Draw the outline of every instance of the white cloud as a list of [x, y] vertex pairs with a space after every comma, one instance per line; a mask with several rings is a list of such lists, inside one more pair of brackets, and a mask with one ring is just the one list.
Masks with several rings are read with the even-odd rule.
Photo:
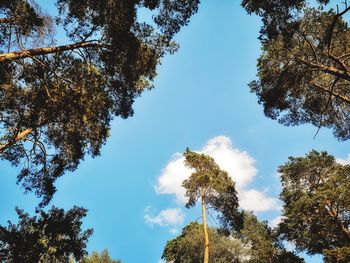
[[250, 189], [248, 190], [244, 189], [240, 189], [242, 190], [238, 190], [238, 198], [241, 209], [242, 208], [249, 211], [260, 212], [262, 212], [270, 210], [280, 210], [280, 205], [278, 204], [278, 200], [275, 198], [266, 196], [266, 194], [255, 189]]
[[[255, 161], [246, 151], [241, 151], [238, 149], [233, 147], [231, 140], [225, 136], [218, 136], [208, 141], [204, 148], [200, 152], [212, 156], [220, 167], [227, 172], [236, 184], [240, 205], [241, 208], [258, 212], [266, 211], [271, 209], [278, 210], [279, 207], [277, 199], [268, 196], [263, 192], [253, 189], [247, 189], [248, 185], [254, 178], [257, 174], [257, 170], [254, 165]], [[178, 202], [182, 204], [186, 202], [185, 193], [185, 189], [181, 186], [182, 182], [190, 176], [191, 172], [184, 164], [184, 158], [181, 153], [176, 153], [171, 159], [158, 178], [155, 188], [158, 194], [174, 194]]]
[[169, 230], [170, 233], [174, 235], [178, 233], [179, 231], [177, 230], [179, 229], [173, 228]]
[[349, 153], [346, 159], [337, 158], [336, 161], [341, 164], [344, 165], [350, 165], [350, 155]]
[[269, 222], [270, 227], [274, 228], [278, 226], [281, 221], [283, 220], [284, 216], [278, 216], [276, 217], [270, 221], [270, 224]]
[[[150, 214], [150, 208], [152, 207], [146, 207], [145, 210], [145, 214], [144, 218], [146, 222], [152, 225], [157, 224], [155, 225], [164, 226], [178, 226], [183, 224], [184, 220], [184, 214], [180, 208], [173, 208], [169, 209], [161, 210], [158, 215], [154, 215], [156, 216]], [[172, 228], [170, 232], [174, 232], [174, 228]]]
[[175, 154], [171, 160], [168, 164], [163, 170], [161, 175], [158, 179], [158, 182], [155, 188], [158, 194], [175, 194], [177, 199], [181, 203], [185, 203], [185, 189], [181, 185], [184, 180], [189, 177], [190, 173], [191, 173], [189, 169], [184, 165], [184, 157], [180, 154]]

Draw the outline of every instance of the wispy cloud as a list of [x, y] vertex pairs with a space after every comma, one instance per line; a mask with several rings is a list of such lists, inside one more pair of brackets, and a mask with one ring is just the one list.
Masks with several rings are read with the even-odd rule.
[[350, 165], [350, 154], [348, 154], [348, 157], [347, 155], [346, 159], [337, 158], [336, 161], [341, 164], [346, 165]]
[[[257, 170], [254, 165], [255, 161], [246, 151], [242, 151], [233, 147], [232, 143], [230, 138], [225, 136], [218, 136], [208, 141], [202, 150], [198, 151], [199, 152], [212, 156], [221, 168], [226, 171], [236, 184], [236, 187], [241, 208], [257, 212], [261, 212], [271, 210], [279, 210], [280, 206], [277, 199], [272, 197], [267, 196], [265, 192], [253, 188], [249, 188], [249, 184], [253, 181], [257, 174]], [[185, 193], [185, 189], [181, 186], [183, 181], [189, 177], [191, 172], [184, 164], [184, 157], [179, 153], [175, 153], [158, 178], [155, 188], [158, 194], [174, 194], [177, 201], [182, 204], [186, 202]]]
[[182, 225], [184, 221], [184, 215], [183, 211], [179, 208], [173, 208], [161, 210], [158, 214], [154, 215], [151, 212], [151, 207], [146, 207], [144, 216], [145, 222], [151, 225], [167, 226], [172, 227], [170, 231], [173, 234], [176, 230], [177, 231], [175, 227]]

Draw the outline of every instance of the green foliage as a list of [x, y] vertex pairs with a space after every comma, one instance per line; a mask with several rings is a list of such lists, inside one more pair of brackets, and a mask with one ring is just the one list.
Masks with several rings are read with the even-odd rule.
[[257, 217], [252, 213], [247, 212], [243, 211], [243, 226], [241, 230], [234, 235], [239, 237], [245, 245], [250, 248], [250, 257], [247, 262], [255, 263], [256, 262], [269, 262], [278, 263], [283, 262], [298, 263], [302, 263], [305, 261], [294, 254], [294, 253], [286, 251], [283, 246], [280, 242], [276, 233], [268, 226], [266, 221], [259, 221]]
[[257, 94], [259, 101], [264, 107], [265, 115], [273, 119], [278, 119], [280, 123], [287, 125], [295, 125], [310, 123], [318, 127], [327, 127], [333, 129], [335, 137], [341, 140], [346, 140], [350, 138], [350, 98], [349, 85], [350, 77], [349, 50], [350, 29], [343, 17], [350, 9], [348, 6], [340, 6], [338, 11], [326, 8], [327, 1], [320, 1], [320, 8], [311, 7], [302, 0], [298, 1], [252, 1], [242, 1], [248, 12], [254, 12], [261, 16], [264, 24], [260, 38], [262, 42], [262, 54], [258, 62], [258, 80], [252, 81], [249, 85], [253, 93]]
[[262, 17], [263, 25], [260, 32], [260, 40], [266, 40], [274, 37], [282, 32], [285, 33], [293, 27], [293, 22], [295, 14], [303, 8], [305, 4], [305, 0], [286, 0], [282, 1], [270, 0], [265, 1], [253, 0], [242, 0], [241, 4], [246, 10], [250, 14], [254, 13]]
[[252, 255], [251, 260], [260, 260], [263, 262], [271, 262], [277, 250], [274, 243], [274, 239], [271, 228], [267, 224], [267, 222], [260, 222], [254, 214], [246, 212], [244, 212], [243, 227], [239, 234], [241, 235], [242, 239], [246, 244], [250, 244], [252, 251], [251, 250]]
[[[26, 191], [33, 191], [42, 199], [41, 206], [48, 204], [55, 191], [54, 181], [67, 171], [74, 171], [86, 155], [97, 156], [109, 133], [110, 123], [114, 116], [125, 118], [133, 115], [132, 104], [145, 90], [152, 88], [152, 82], [156, 75], [156, 68], [164, 54], [175, 52], [177, 45], [172, 42], [173, 37], [197, 10], [199, 1], [149, 0], [94, 1], [66, 0], [58, 0], [56, 4], [59, 14], [56, 18], [45, 14], [32, 1], [13, 0], [0, 3], [0, 14], [5, 17], [0, 19], [0, 99], [0, 158], [23, 168], [18, 176], [18, 183], [22, 183]], [[56, 28], [66, 31], [70, 44], [57, 46], [53, 33]], [[153, 16], [154, 22], [148, 23], [139, 21], [138, 12], [142, 8], [149, 9]]]
[[[203, 225], [197, 223], [197, 222], [193, 222], [183, 228], [181, 235], [167, 242], [163, 252], [162, 259], [166, 260], [166, 262], [181, 263], [198, 263], [203, 262], [204, 247], [203, 230]], [[211, 241], [211, 250], [209, 262], [227, 263], [228, 262], [244, 262], [243, 259], [249, 256], [250, 251], [242, 242], [237, 239], [233, 239], [219, 234], [217, 230], [213, 228], [209, 228], [209, 237]]]
[[17, 262], [28, 263], [37, 262], [42, 263], [47, 262], [58, 263], [69, 262], [69, 258], [72, 254], [76, 260], [80, 260], [87, 252], [85, 250], [87, 240], [92, 233], [91, 229], [82, 232], [81, 228], [82, 222], [82, 218], [86, 216], [87, 209], [76, 207], [66, 212], [62, 209], [54, 207], [47, 212], [41, 211], [38, 216], [31, 217], [22, 210], [16, 209], [19, 219], [19, 224], [10, 223], [7, 227], [0, 226], [0, 262], [17, 263]]
[[121, 261], [119, 260], [113, 260], [110, 256], [108, 251], [107, 250], [103, 250], [103, 251], [99, 253], [97, 252], [92, 252], [92, 254], [88, 256], [86, 256], [79, 262], [84, 263], [121, 263]]
[[[290, 157], [288, 162], [278, 168], [281, 175], [282, 186], [281, 199], [284, 203], [283, 208], [283, 214], [284, 218], [280, 225], [280, 232], [284, 238], [294, 243], [299, 250], [305, 250], [308, 254], [324, 253], [325, 257], [329, 259], [336, 257], [343, 260], [338, 262], [346, 262], [349, 256], [350, 232], [350, 166], [337, 163], [334, 157], [325, 152], [312, 151], [304, 157]], [[331, 260], [326, 262], [335, 262]]]

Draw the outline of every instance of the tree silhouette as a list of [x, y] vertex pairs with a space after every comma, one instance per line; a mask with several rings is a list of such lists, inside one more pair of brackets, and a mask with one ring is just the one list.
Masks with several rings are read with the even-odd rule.
[[84, 231], [81, 230], [82, 218], [86, 216], [87, 210], [79, 207], [75, 207], [66, 212], [62, 209], [53, 207], [47, 212], [41, 211], [38, 216], [31, 217], [21, 209], [16, 209], [19, 219], [18, 224], [9, 223], [7, 227], [0, 226], [0, 261], [12, 263], [19, 262], [28, 263], [37, 262], [41, 263], [48, 262], [56, 263], [69, 262], [69, 257], [72, 255], [76, 260], [80, 260], [87, 253], [85, 249], [87, 240], [92, 233], [91, 229]]

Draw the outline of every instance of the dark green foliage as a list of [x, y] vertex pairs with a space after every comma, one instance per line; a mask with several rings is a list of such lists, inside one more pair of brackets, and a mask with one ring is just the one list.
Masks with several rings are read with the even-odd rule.
[[247, 11], [250, 14], [254, 13], [262, 17], [263, 26], [260, 32], [260, 40], [266, 40], [272, 38], [281, 33], [287, 33], [287, 32], [293, 24], [294, 19], [295, 11], [300, 11], [305, 4], [305, 0], [287, 0], [283, 1], [275, 0], [262, 1], [256, 0], [243, 0], [241, 4]]
[[[181, 235], [167, 242], [163, 252], [162, 259], [166, 260], [166, 262], [181, 263], [199, 263], [203, 262], [204, 247], [203, 230], [203, 225], [197, 223], [197, 222], [193, 222], [183, 228]], [[239, 240], [220, 235], [215, 228], [209, 228], [209, 237], [211, 241], [211, 250], [209, 262], [227, 263], [228, 262], [240, 262], [242, 258], [249, 256], [249, 249], [244, 246]]]
[[[334, 157], [324, 152], [312, 151], [304, 157], [290, 157], [288, 162], [278, 168], [281, 174], [282, 188], [281, 199], [284, 203], [283, 208], [283, 214], [284, 218], [280, 225], [280, 232], [284, 238], [293, 242], [299, 250], [303, 250], [310, 254], [323, 253], [325, 257], [330, 259], [339, 256], [340, 262], [346, 262], [349, 256], [350, 234], [350, 166], [340, 164], [335, 161]], [[336, 262], [330, 260], [326, 262]]]
[[210, 207], [219, 212], [218, 217], [217, 215], [220, 224], [221, 230], [228, 234], [234, 231], [240, 231], [243, 227], [244, 212], [238, 210], [238, 205], [239, 205], [236, 191], [234, 185], [227, 186], [226, 192], [219, 193], [209, 199]]
[[[197, 10], [199, 1], [149, 0], [122, 0], [118, 1], [104, 0], [81, 1], [77, 0], [57, 0], [59, 16], [53, 17], [43, 14], [39, 7], [28, 1], [1, 1], [0, 12], [5, 18], [0, 20], [0, 62], [0, 158], [23, 168], [18, 177], [18, 182], [23, 184], [25, 191], [34, 191], [38, 196], [43, 198], [41, 205], [47, 205], [55, 191], [54, 181], [66, 171], [74, 171], [86, 155], [97, 156], [109, 133], [110, 123], [114, 116], [125, 118], [133, 115], [132, 105], [135, 99], [144, 91], [151, 88], [161, 57], [176, 50], [177, 45], [172, 42], [172, 38]], [[55, 20], [56, 26], [66, 31], [70, 44], [58, 46], [52, 34]], [[154, 23], [150, 24], [138, 21], [138, 12], [139, 8], [148, 8], [153, 15]]]
[[68, 262], [71, 255], [77, 260], [80, 260], [86, 253], [85, 249], [87, 240], [92, 233], [91, 229], [84, 231], [81, 230], [82, 218], [86, 216], [87, 209], [76, 207], [66, 212], [62, 209], [54, 207], [47, 212], [41, 211], [38, 216], [31, 217], [21, 209], [16, 210], [19, 217], [19, 224], [9, 223], [8, 227], [0, 227], [0, 262], [17, 263], [48, 262], [59, 263]]
[[253, 213], [244, 212], [243, 221], [243, 227], [239, 234], [244, 242], [245, 244], [250, 244], [252, 251], [252, 256], [251, 260], [254, 261], [260, 260], [263, 262], [271, 262], [273, 258], [276, 253], [276, 249], [274, 241], [274, 237], [271, 228], [267, 224], [267, 222], [260, 222], [255, 215], [251, 214]]
[[337, 10], [328, 9], [327, 5], [328, 1], [320, 1], [320, 8], [311, 7], [303, 1], [258, 1], [252, 0], [242, 2], [249, 13], [254, 12], [261, 16], [264, 24], [260, 37], [262, 41], [262, 54], [258, 62], [258, 80], [250, 82], [250, 87], [252, 92], [257, 94], [259, 101], [264, 107], [265, 115], [273, 119], [278, 119], [283, 125], [295, 125], [310, 123], [318, 127], [327, 127], [333, 129], [335, 137], [341, 140], [346, 140], [350, 138], [350, 92], [349, 85], [350, 77], [349, 50], [350, 29], [344, 17], [350, 9], [347, 5], [339, 5]]
[[270, 262], [277, 263], [284, 262], [302, 263], [305, 261], [300, 258], [293, 253], [285, 250], [285, 249], [278, 239], [277, 233], [268, 226], [266, 221], [259, 221], [257, 217], [253, 214], [248, 212], [243, 211], [243, 226], [241, 230], [234, 235], [240, 238], [244, 244], [250, 248], [250, 257], [247, 262], [255, 263], [256, 262]]
[[[1, 35], [0, 44], [3, 44], [11, 39], [11, 34], [15, 33], [19, 36], [25, 37], [26, 36], [34, 36], [31, 34], [40, 33], [42, 28], [45, 23], [45, 19], [40, 12], [37, 6], [33, 5], [33, 3], [25, 0], [2, 0], [0, 4], [0, 12], [2, 19], [0, 19], [1, 23], [0, 28]], [[5, 24], [11, 24], [13, 28], [10, 28]]]

